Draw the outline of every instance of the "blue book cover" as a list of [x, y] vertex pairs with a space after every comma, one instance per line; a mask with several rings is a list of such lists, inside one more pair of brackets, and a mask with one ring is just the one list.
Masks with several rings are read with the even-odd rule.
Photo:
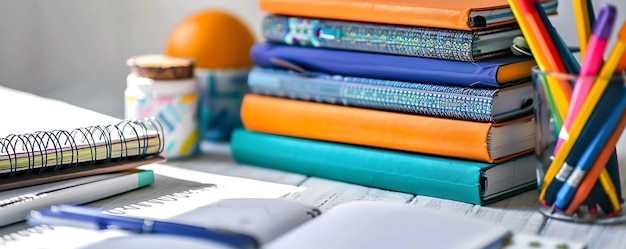
[[427, 84], [355, 77], [347, 77], [317, 73], [303, 74], [288, 70], [270, 68], [254, 67], [248, 77], [248, 83], [252, 92], [264, 95], [351, 106], [432, 116], [484, 122], [501, 122], [532, 113], [534, 92], [530, 82], [503, 88], [486, 88], [453, 86], [434, 84]]
[[293, 46], [271, 43], [256, 43], [251, 50], [251, 59], [255, 65], [263, 67], [271, 67], [306, 71], [310, 71], [351, 76], [412, 82], [441, 84], [448, 85], [482, 87], [503, 87], [507, 85], [530, 81], [531, 69], [536, 63], [533, 58], [529, 57], [508, 56], [479, 62], [468, 62], [396, 55], [332, 49]]
[[487, 204], [536, 187], [535, 158], [530, 154], [495, 164], [464, 160], [362, 146], [344, 144], [254, 132], [243, 129], [237, 129], [233, 133], [230, 145], [234, 160], [238, 163], [274, 169], [372, 187], [420, 195], [442, 198], [476, 204]]
[[398, 25], [300, 17], [273, 15], [267, 15], [263, 21], [262, 30], [263, 37], [268, 41], [297, 46], [303, 46], [342, 49], [360, 51], [433, 58], [463, 61], [480, 61], [512, 54], [510, 49], [512, 41], [517, 35], [521, 37], [522, 33], [517, 24], [513, 24], [478, 30], [460, 30], [415, 26]]

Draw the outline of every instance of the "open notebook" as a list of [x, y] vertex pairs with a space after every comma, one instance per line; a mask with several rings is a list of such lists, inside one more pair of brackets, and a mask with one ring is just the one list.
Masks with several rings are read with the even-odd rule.
[[0, 110], [6, 118], [0, 125], [0, 190], [10, 189], [48, 182], [89, 175], [118, 171], [137, 167], [142, 164], [165, 160], [157, 154], [163, 150], [163, 138], [161, 129], [157, 121], [152, 119], [140, 120], [122, 120], [62, 102], [6, 88], [0, 87]]
[[[35, 247], [40, 248], [82, 248], [86, 249], [105, 248], [194, 248], [217, 249], [294, 249], [322, 248], [326, 249], [413, 248], [506, 248], [525, 248], [532, 244], [542, 245], [542, 248], [584, 248], [584, 243], [565, 241], [524, 234], [517, 234], [507, 227], [457, 215], [443, 213], [435, 210], [398, 203], [366, 201], [359, 201], [342, 204], [324, 213], [320, 213], [315, 206], [282, 199], [245, 198], [221, 199], [207, 205], [203, 205], [167, 219], [168, 222], [231, 232], [235, 234], [244, 235], [234, 242], [229, 235], [210, 239], [200, 236], [161, 234], [130, 233], [119, 230], [94, 230], [65, 226], [37, 226], [4, 238], [15, 238], [15, 240], [0, 241], [0, 245], [9, 248]], [[136, 216], [141, 212], [150, 214], [152, 209], [161, 209], [157, 206], [144, 205], [137, 209], [135, 217], [145, 218], [146, 215]], [[28, 220], [35, 223], [47, 220], [35, 215]], [[78, 238], [65, 242], [51, 242], [52, 237], [57, 241], [62, 241], [66, 238]], [[251, 239], [257, 243], [239, 243]]]

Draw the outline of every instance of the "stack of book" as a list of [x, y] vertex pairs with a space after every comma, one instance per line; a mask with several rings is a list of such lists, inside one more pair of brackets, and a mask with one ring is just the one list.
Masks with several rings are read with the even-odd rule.
[[[250, 53], [255, 66], [249, 75], [248, 82], [253, 93], [244, 97], [241, 114], [245, 129], [236, 130], [231, 141], [231, 152], [237, 162], [391, 190], [449, 199], [482, 205], [536, 187], [535, 158], [530, 155], [535, 146], [535, 128], [532, 120], [533, 102], [533, 88], [530, 82], [531, 68], [536, 65], [534, 58], [513, 56], [510, 49], [513, 38], [522, 35], [506, 0], [461, 1], [341, 0], [300, 1], [296, 0], [260, 0], [261, 10], [269, 13], [262, 26], [266, 42], [255, 44]], [[556, 13], [557, 1], [541, 2], [548, 13]]]

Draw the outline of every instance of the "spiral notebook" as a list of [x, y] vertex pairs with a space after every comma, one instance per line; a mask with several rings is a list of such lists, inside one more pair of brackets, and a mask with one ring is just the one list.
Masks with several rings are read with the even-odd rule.
[[135, 168], [140, 165], [164, 160], [159, 154], [163, 148], [163, 139], [161, 127], [155, 119], [135, 120], [122, 120], [62, 102], [7, 88], [0, 87], [0, 110], [5, 118], [0, 124], [0, 191], [38, 184], [90, 175], [106, 173]]

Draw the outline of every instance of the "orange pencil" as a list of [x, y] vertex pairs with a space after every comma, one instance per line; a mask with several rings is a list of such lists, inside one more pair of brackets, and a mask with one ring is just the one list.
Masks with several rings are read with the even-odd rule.
[[[620, 138], [623, 131], [626, 126], [626, 112], [624, 112], [621, 117], [619, 122], [616, 127], [616, 128], [599, 155], [596, 161], [579, 186], [579, 188], [566, 211], [567, 214], [571, 215], [575, 213], [578, 208], [585, 200], [588, 196], [591, 190], [601, 174], [608, 174], [606, 171], [605, 166], [613, 152], [614, 149], [617, 142]], [[614, 212], [621, 212], [621, 205]]]
[[[546, 29], [545, 25], [542, 21], [537, 12], [534, 5], [538, 1], [534, 0], [509, 0], [512, 9], [523, 12], [516, 16], [518, 20], [522, 19], [517, 16], [523, 16], [523, 20], [527, 30], [523, 32], [527, 40], [532, 40], [529, 44], [534, 55], [543, 56], [543, 68], [539, 68], [545, 72], [567, 73], [564, 65], [555, 47], [553, 42]], [[558, 88], [553, 84], [548, 84], [550, 91], [554, 98], [558, 113], [562, 120], [565, 120], [565, 116], [569, 107], [569, 100], [571, 97], [572, 89], [567, 80], [558, 80]], [[538, 60], [538, 65], [541, 65]]]
[[540, 47], [540, 51], [549, 56], [545, 58], [549, 64], [549, 68], [551, 72], [567, 73], [564, 66], [560, 56], [557, 51], [553, 41], [550, 36], [546, 28], [546, 27], [538, 13], [535, 9], [535, 5], [537, 2], [537, 0], [521, 0], [519, 1], [522, 12], [523, 11], [527, 18], [529, 27], [537, 37], [537, 42]]
[[624, 56], [616, 68], [616, 72], [619, 73], [625, 73], [626, 69], [626, 56]]
[[[544, 53], [548, 52], [548, 62], [552, 64], [550, 72], [564, 73], [568, 73], [568, 72], [561, 58], [563, 55], [559, 54], [554, 41], [548, 32], [546, 23], [544, 23], [537, 10], [538, 0], [521, 0], [520, 4], [523, 11], [532, 18], [530, 18], [529, 23], [532, 29], [540, 33], [539, 45], [541, 46]], [[570, 83], [564, 79], [556, 79], [559, 87], [553, 86], [554, 82], [549, 83], [551, 94], [563, 94], [565, 99], [562, 103], [557, 103], [556, 107], [561, 118], [560, 120], [565, 120], [572, 93], [572, 89]], [[558, 125], [563, 123], [559, 122]]]
[[[622, 24], [622, 28], [618, 34], [618, 38], [617, 42], [616, 47], [619, 46], [623, 49], [626, 45], [626, 21]], [[622, 56], [616, 68], [616, 73], [626, 73], [626, 56]], [[620, 50], [619, 52], [625, 53], [624, 50]]]
[[[537, 55], [543, 57], [544, 68], [539, 68], [543, 71], [561, 73], [567, 73], [547, 31], [534, 7], [535, 0], [508, 0], [511, 8], [519, 23], [525, 36], [529, 42], [533, 55]], [[554, 82], [555, 78], [549, 76], [547, 85], [554, 100], [557, 110], [551, 110], [557, 113], [561, 120], [565, 120], [565, 116], [569, 107], [569, 100], [571, 97], [572, 89], [567, 80], [557, 80], [558, 83]], [[544, 186], [541, 191], [539, 199], [543, 201], [547, 188], [558, 171], [561, 165], [551, 165], [548, 169], [544, 178]]]

